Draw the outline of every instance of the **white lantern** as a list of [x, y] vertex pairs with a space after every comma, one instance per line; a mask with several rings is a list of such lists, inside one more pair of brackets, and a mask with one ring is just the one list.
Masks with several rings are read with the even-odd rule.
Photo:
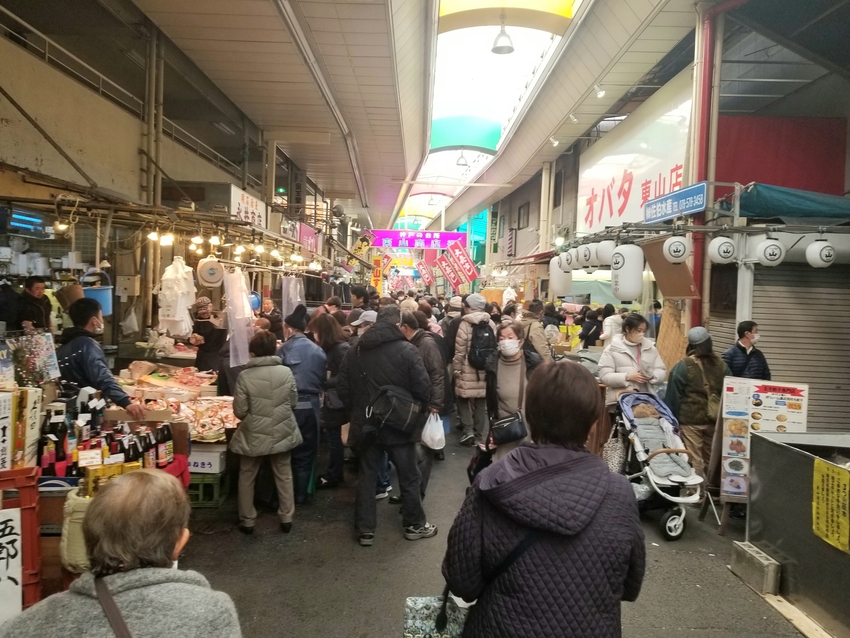
[[783, 262], [786, 252], [784, 245], [780, 241], [773, 239], [766, 239], [758, 244], [756, 251], [756, 257], [761, 265], [771, 267], [777, 266]]
[[613, 253], [616, 248], [616, 242], [612, 240], [606, 240], [599, 243], [596, 251], [599, 264], [605, 266], [610, 266]]
[[711, 262], [717, 264], [727, 264], [733, 262], [736, 257], [736, 248], [734, 240], [728, 237], [718, 236], [713, 239], [709, 244], [708, 251]]
[[549, 263], [549, 286], [550, 298], [553, 302], [557, 297], [566, 296], [571, 290], [572, 278], [571, 270], [565, 271], [562, 269], [559, 256], [554, 256]]
[[598, 255], [598, 251], [599, 243], [591, 243], [589, 246], [591, 255], [589, 265], [595, 270], [600, 264]]
[[578, 254], [578, 265], [583, 268], [591, 264], [592, 259], [595, 259], [595, 245], [591, 244], [585, 244], [577, 248]]
[[559, 267], [565, 272], [570, 272], [575, 269], [575, 265], [574, 256], [571, 250], [566, 250], [568, 251], [563, 252], [558, 255], [559, 263]]
[[824, 268], [830, 266], [834, 262], [836, 254], [834, 246], [827, 239], [818, 239], [810, 244], [806, 250], [806, 259], [810, 266], [817, 268]]
[[691, 254], [692, 250], [691, 240], [685, 236], [681, 236], [673, 235], [666, 240], [663, 245], [663, 253], [666, 260], [673, 264], [680, 264], [686, 261]]
[[573, 270], [579, 269], [582, 267], [579, 263], [579, 248], [571, 248], [569, 252], [571, 253], [572, 259], [571, 265]]
[[611, 274], [612, 290], [615, 297], [622, 301], [631, 301], [641, 297], [643, 286], [644, 256], [643, 251], [639, 246], [632, 244], [625, 244], [616, 248], [612, 256], [611, 264], [612, 276]]

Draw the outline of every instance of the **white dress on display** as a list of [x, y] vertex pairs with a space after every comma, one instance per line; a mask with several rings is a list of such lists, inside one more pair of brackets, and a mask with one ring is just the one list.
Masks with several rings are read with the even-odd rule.
[[196, 300], [196, 291], [193, 278], [194, 270], [185, 264], [183, 257], [177, 256], [165, 270], [162, 276], [158, 298], [159, 308], [159, 330], [175, 336], [185, 336], [191, 334], [193, 323], [189, 310]]
[[503, 291], [502, 300], [502, 309], [504, 309], [507, 304], [516, 300], [517, 294], [513, 287], [509, 286]]

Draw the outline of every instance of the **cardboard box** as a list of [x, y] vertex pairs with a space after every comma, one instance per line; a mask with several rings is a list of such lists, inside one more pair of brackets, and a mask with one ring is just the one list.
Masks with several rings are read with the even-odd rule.
[[104, 485], [111, 480], [122, 474], [122, 464], [113, 464], [111, 465], [104, 465], [88, 467], [85, 470], [85, 477], [86, 495], [90, 497], [95, 496], [100, 487]]
[[[137, 422], [126, 410], [121, 408], [107, 408], [104, 413], [104, 421], [114, 421]], [[171, 421], [174, 413], [170, 410], [152, 410], [146, 411], [146, 417], [143, 422], [160, 422]]]
[[17, 417], [15, 421], [15, 448], [13, 464], [14, 468], [32, 467], [37, 464], [38, 451], [41, 427], [41, 417], [43, 394], [42, 388], [26, 387], [19, 389]]
[[192, 448], [192, 452], [188, 460], [189, 469], [190, 473], [219, 474], [225, 471], [226, 465], [226, 451], [202, 451], [201, 446], [210, 444], [199, 444], [195, 443]]
[[571, 345], [568, 343], [557, 343], [553, 345], [554, 354], [563, 354], [567, 353], [571, 351]]

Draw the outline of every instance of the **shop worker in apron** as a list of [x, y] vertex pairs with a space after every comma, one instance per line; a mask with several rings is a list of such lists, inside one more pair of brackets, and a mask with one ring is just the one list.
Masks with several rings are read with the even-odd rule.
[[189, 342], [198, 348], [195, 366], [199, 371], [218, 371], [220, 366], [220, 352], [226, 341], [227, 331], [220, 328], [211, 321], [212, 303], [208, 297], [199, 297], [196, 302], [196, 316]]
[[141, 405], [131, 404], [130, 398], [120, 387], [109, 369], [105, 355], [100, 345], [96, 340], [96, 336], [103, 333], [104, 322], [100, 302], [90, 298], [81, 298], [71, 304], [68, 313], [75, 327], [64, 329], [61, 338], [61, 345], [57, 352], [57, 355], [62, 381], [77, 388], [92, 387], [101, 392], [103, 396], [127, 411], [134, 418], [140, 420], [145, 419], [145, 410]]

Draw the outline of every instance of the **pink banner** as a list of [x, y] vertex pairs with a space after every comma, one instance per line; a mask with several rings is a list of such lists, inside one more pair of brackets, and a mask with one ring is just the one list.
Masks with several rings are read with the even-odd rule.
[[303, 223], [299, 223], [299, 240], [305, 250], [312, 252], [317, 252], [318, 248], [318, 238], [316, 232], [309, 226]]
[[452, 258], [454, 264], [457, 266], [458, 274], [462, 276], [466, 282], [471, 282], [478, 278], [479, 274], [476, 265], [465, 248], [459, 242], [455, 242], [448, 245], [448, 251]]
[[433, 273], [427, 263], [426, 264], [424, 260], [416, 263], [416, 267], [424, 284], [428, 287], [434, 283], [434, 277]]
[[447, 255], [443, 254], [438, 257], [435, 261], [435, 265], [440, 269], [449, 284], [453, 289], [457, 290], [462, 282], [459, 276], [452, 265]]

